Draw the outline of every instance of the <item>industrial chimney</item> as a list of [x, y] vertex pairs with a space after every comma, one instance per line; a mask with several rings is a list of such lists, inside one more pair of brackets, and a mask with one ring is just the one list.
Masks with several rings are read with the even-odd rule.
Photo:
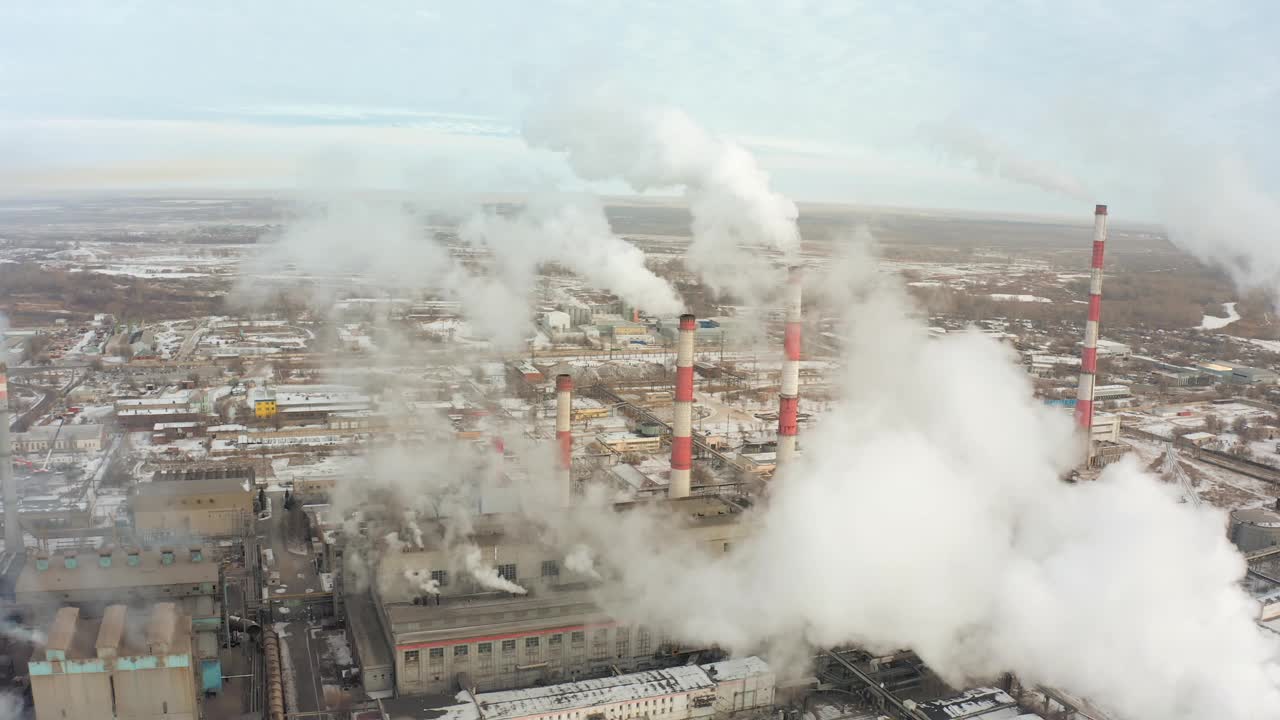
[[1085, 432], [1088, 445], [1087, 463], [1091, 465], [1095, 452], [1092, 433], [1094, 390], [1096, 384], [1097, 346], [1099, 331], [1104, 250], [1107, 231], [1107, 205], [1097, 205], [1095, 209], [1095, 219], [1090, 281], [1090, 296], [1088, 306], [1088, 316], [1085, 328], [1075, 416], [1077, 424]]
[[571, 413], [573, 381], [569, 374], [559, 374], [556, 379], [556, 437], [558, 445], [557, 474], [558, 478], [557, 489], [561, 506], [571, 505], [572, 495], [572, 448]]
[[694, 389], [693, 362], [696, 322], [695, 315], [685, 314], [680, 317], [676, 364], [676, 382], [675, 387], [670, 479], [668, 497], [673, 499], [688, 497], [691, 489], [692, 432], [692, 410]]
[[4, 506], [5, 550], [11, 553], [21, 552], [23, 548], [23, 535], [19, 524], [18, 493], [12, 465], [10, 434], [10, 417], [7, 393], [7, 367], [0, 363], [0, 483], [2, 487]]
[[786, 319], [784, 343], [785, 352], [782, 366], [776, 463], [779, 469], [785, 467], [794, 457], [796, 449], [796, 436], [798, 432], [798, 393], [801, 345], [802, 299], [801, 270], [799, 266], [789, 267], [785, 301]]

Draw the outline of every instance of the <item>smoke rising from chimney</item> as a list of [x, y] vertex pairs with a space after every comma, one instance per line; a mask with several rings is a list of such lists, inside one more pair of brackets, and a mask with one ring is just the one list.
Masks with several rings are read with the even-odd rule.
[[1036, 160], [1019, 154], [1012, 148], [973, 128], [953, 124], [927, 128], [924, 133], [951, 161], [966, 164], [970, 164], [981, 173], [1087, 202], [1090, 198], [1083, 182], [1050, 163]]
[[777, 272], [760, 249], [790, 257], [800, 249], [796, 204], [770, 188], [769, 177], [750, 153], [734, 142], [713, 135], [676, 108], [634, 108], [619, 99], [600, 94], [578, 96], [534, 111], [526, 119], [523, 136], [531, 145], [561, 152], [579, 177], [593, 181], [621, 179], [638, 192], [681, 187], [693, 218], [693, 238], [686, 260], [708, 285], [752, 301], [774, 289]]

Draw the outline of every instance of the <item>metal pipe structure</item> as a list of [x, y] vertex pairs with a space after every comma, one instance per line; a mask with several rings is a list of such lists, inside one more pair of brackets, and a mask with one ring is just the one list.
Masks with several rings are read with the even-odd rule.
[[284, 684], [280, 654], [281, 650], [278, 637], [274, 631], [268, 630], [264, 633], [262, 645], [266, 671], [265, 676], [267, 688], [268, 720], [284, 720], [286, 714]]
[[1075, 413], [1076, 424], [1085, 432], [1088, 445], [1087, 463], [1092, 464], [1095, 451], [1092, 434], [1094, 395], [1097, 367], [1097, 343], [1099, 336], [1104, 251], [1107, 232], [1107, 205], [1096, 205], [1092, 253], [1088, 315], [1085, 330]]
[[556, 379], [557, 402], [556, 407], [556, 437], [558, 445], [558, 458], [557, 467], [559, 500], [562, 506], [570, 506], [572, 499], [572, 447], [571, 414], [573, 383], [572, 377], [567, 374], [559, 374]]
[[692, 412], [694, 389], [693, 368], [694, 345], [696, 330], [696, 317], [690, 313], [680, 316], [676, 363], [676, 374], [671, 445], [671, 467], [668, 497], [672, 499], [689, 497], [691, 489], [692, 444]]
[[0, 363], [0, 485], [2, 489], [4, 505], [4, 530], [5, 550], [12, 553], [21, 552], [23, 548], [23, 535], [19, 522], [18, 494], [12, 463], [10, 433], [10, 416], [7, 392], [7, 367]]
[[781, 376], [781, 387], [779, 405], [779, 418], [776, 464], [780, 470], [793, 460], [796, 450], [796, 437], [798, 433], [798, 400], [802, 318], [802, 299], [801, 270], [797, 265], [789, 268], [785, 300], [786, 320], [784, 343], [785, 352]]

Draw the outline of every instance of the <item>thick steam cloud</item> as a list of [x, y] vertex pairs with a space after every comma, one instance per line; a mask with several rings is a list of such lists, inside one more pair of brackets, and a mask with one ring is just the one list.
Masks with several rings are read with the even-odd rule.
[[[773, 482], [771, 500], [750, 519], [755, 531], [726, 555], [663, 541], [666, 519], [644, 512], [576, 514], [576, 541], [589, 546], [603, 575], [602, 603], [619, 620], [663, 628], [694, 643], [715, 643], [741, 653], [770, 647], [777, 651], [853, 644], [885, 652], [909, 646], [950, 682], [986, 681], [1008, 670], [1027, 683], [1053, 686], [1086, 696], [1124, 718], [1231, 719], [1280, 717], [1278, 644], [1255, 625], [1257, 606], [1239, 587], [1245, 563], [1224, 536], [1220, 511], [1179, 503], [1178, 494], [1130, 461], [1109, 468], [1098, 482], [1071, 486], [1060, 480], [1081, 450], [1068, 416], [1035, 402], [1029, 381], [1007, 348], [976, 333], [933, 340], [902, 312], [907, 299], [896, 289], [880, 288], [847, 300], [851, 319], [844, 402], [804, 436], [802, 461]], [[842, 282], [827, 293], [840, 298]]]
[[672, 108], [633, 108], [600, 96], [581, 96], [529, 114], [523, 134], [531, 145], [562, 152], [577, 175], [591, 181], [622, 179], [638, 192], [682, 187], [693, 218], [693, 241], [686, 256], [690, 266], [714, 289], [730, 291], [747, 300], [757, 300], [772, 289], [776, 274], [759, 249], [787, 255], [799, 251], [798, 210], [793, 202], [770, 188], [768, 175], [742, 146], [707, 132], [682, 111]]

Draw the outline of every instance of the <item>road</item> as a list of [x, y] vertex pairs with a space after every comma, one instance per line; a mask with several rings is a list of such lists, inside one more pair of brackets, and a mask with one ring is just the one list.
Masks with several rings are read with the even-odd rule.
[[270, 519], [258, 523], [258, 542], [263, 547], [272, 549], [273, 561], [269, 567], [264, 564], [264, 581], [273, 571], [279, 573], [279, 584], [267, 586], [271, 602], [271, 615], [278, 629], [282, 629], [282, 651], [290, 656], [286, 661], [286, 697], [291, 701], [296, 698], [297, 707], [289, 706], [289, 712], [312, 712], [325, 710], [321, 664], [313, 636], [318, 630], [318, 622], [309, 621], [304, 595], [323, 591], [323, 585], [312, 556], [307, 549], [301, 510], [288, 511], [284, 510], [284, 492], [267, 493], [273, 510]]

